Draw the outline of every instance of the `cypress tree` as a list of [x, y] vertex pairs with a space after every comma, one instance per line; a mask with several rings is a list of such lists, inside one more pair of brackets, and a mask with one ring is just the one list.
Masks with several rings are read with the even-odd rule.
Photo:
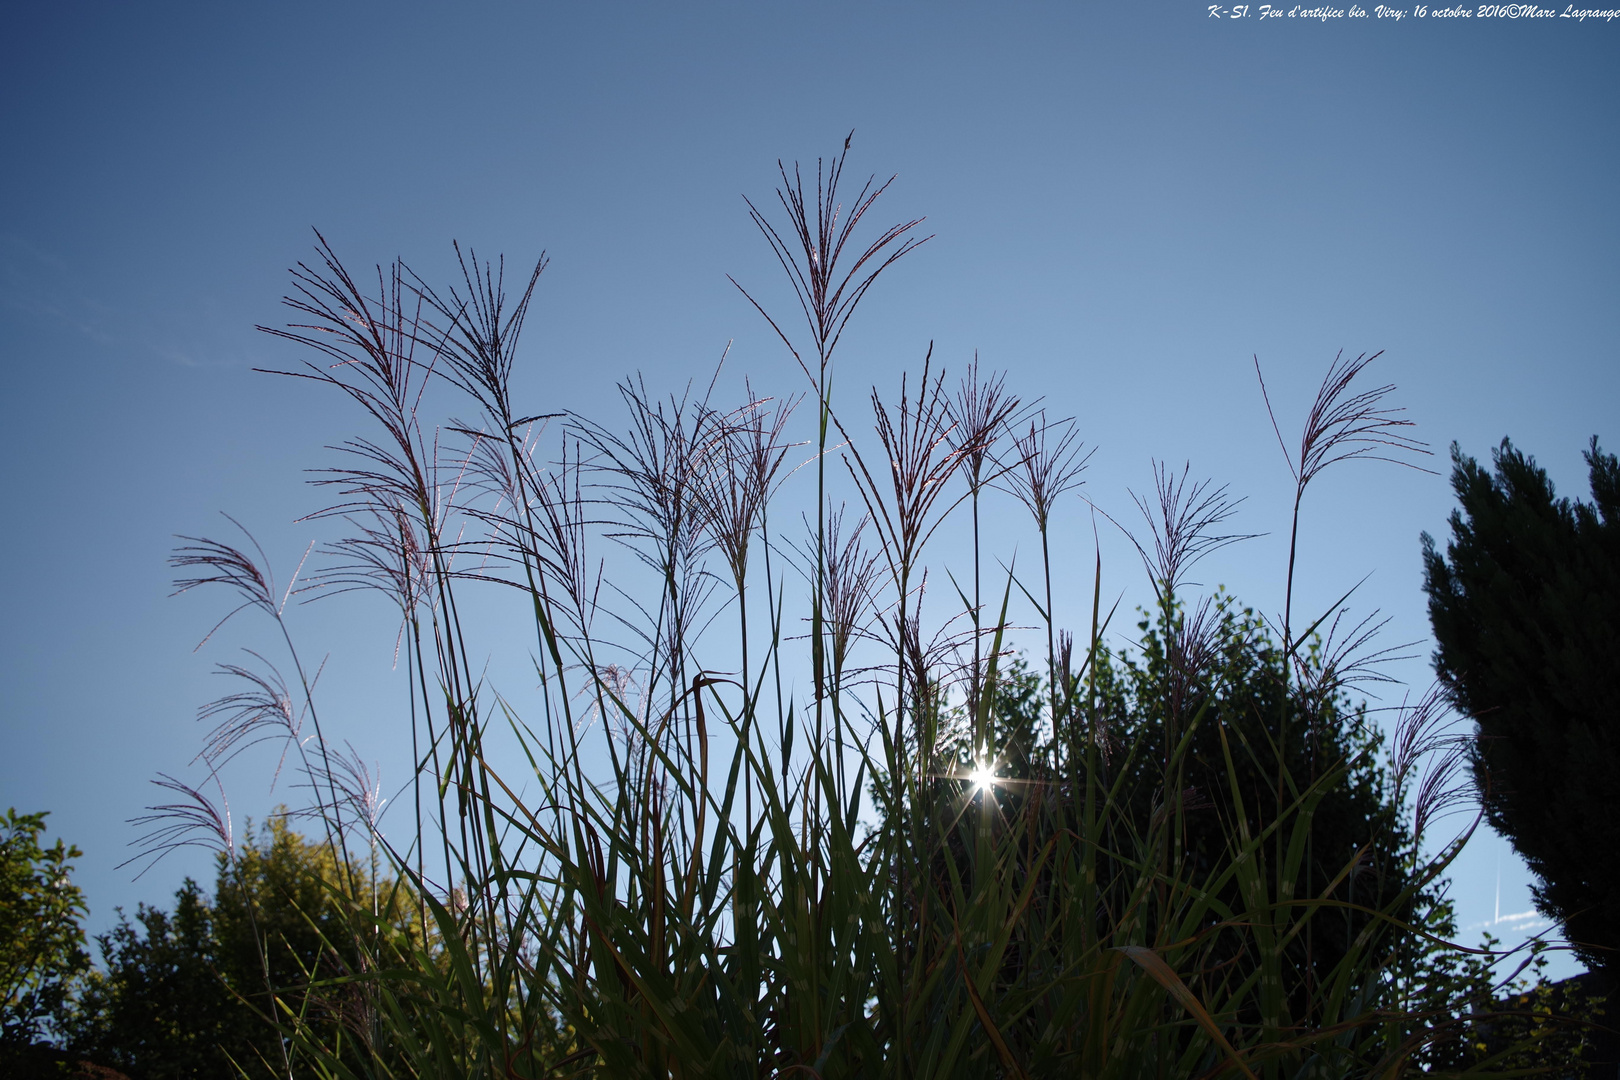
[[1425, 586], [1437, 649], [1434, 668], [1455, 705], [1476, 723], [1473, 767], [1489, 825], [1508, 838], [1540, 881], [1534, 892], [1537, 908], [1562, 924], [1580, 959], [1612, 980], [1620, 968], [1620, 815], [1615, 794], [1620, 790], [1620, 464], [1599, 450], [1595, 436], [1587, 453], [1593, 504], [1558, 498], [1545, 471], [1506, 439], [1493, 455], [1494, 474], [1453, 447], [1453, 485], [1461, 506], [1450, 517], [1451, 539], [1443, 556], [1424, 534]]

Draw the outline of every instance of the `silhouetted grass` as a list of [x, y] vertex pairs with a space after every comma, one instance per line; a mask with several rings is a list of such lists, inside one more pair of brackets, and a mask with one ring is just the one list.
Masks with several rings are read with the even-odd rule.
[[[787, 431], [798, 397], [657, 396], [639, 377], [619, 387], [629, 418], [620, 427], [518, 404], [509, 390], [517, 340], [545, 259], [509, 307], [501, 267], [464, 257], [458, 286], [437, 292], [396, 264], [363, 291], [328, 248], [294, 274], [300, 325], [274, 331], [325, 357], [294, 374], [349, 397], [369, 425], [319, 480], [337, 495], [320, 514], [348, 524], [309, 585], [379, 590], [397, 606], [416, 772], [410, 827], [383, 838], [356, 764], [320, 733], [305, 669], [290, 692], [273, 669], [231, 669], [247, 686], [210, 707], [209, 766], [268, 736], [297, 749], [334, 855], [381, 848], [431, 931], [404, 933], [356, 902], [353, 931], [372, 961], [344, 978], [363, 1055], [284, 1012], [289, 1073], [338, 1076], [1137, 1077], [1398, 1075], [1462, 1030], [1463, 976], [1442, 987], [1415, 986], [1437, 939], [1419, 924], [1455, 845], [1433, 862], [1420, 856], [1420, 834], [1459, 789], [1432, 698], [1410, 712], [1397, 736], [1395, 784], [1418, 789], [1416, 826], [1393, 821], [1324, 873], [1313, 851], [1313, 817], [1338, 786], [1378, 768], [1376, 740], [1322, 737], [1322, 757], [1290, 758], [1289, 723], [1333, 713], [1345, 685], [1368, 672], [1366, 623], [1340, 648], [1308, 646], [1337, 608], [1296, 632], [1291, 600], [1298, 518], [1307, 484], [1346, 457], [1421, 451], [1382, 404], [1392, 387], [1353, 392], [1367, 357], [1331, 367], [1290, 464], [1297, 485], [1280, 648], [1268, 651], [1220, 605], [1180, 595], [1190, 565], [1240, 536], [1223, 529], [1236, 505], [1223, 488], [1159, 464], [1138, 548], [1154, 592], [1160, 690], [1133, 698], [1148, 723], [1128, 732], [1115, 725], [1100, 552], [1091, 596], [1069, 617], [1051, 586], [1054, 509], [1078, 489], [1087, 459], [1073, 421], [1054, 421], [973, 364], [954, 396], [931, 352], [895, 396], [835, 393], [836, 350], [852, 314], [880, 276], [917, 246], [915, 219], [855, 239], [886, 187], [869, 182], [843, 210], [844, 153], [817, 167], [814, 190], [782, 168], [784, 223], [748, 207], [795, 291], [805, 330], [752, 301], [798, 360], [815, 413], [813, 513], [783, 525], [770, 510], [797, 457]], [[531, 621], [535, 691], [520, 699], [486, 681], [487, 640], [464, 618], [466, 590], [504, 588]], [[986, 591], [977, 515], [1002, 490], [1026, 507], [1042, 548], [1041, 582], [998, 571]], [[214, 541], [194, 541], [177, 556], [183, 586], [223, 583], [280, 624], [284, 605], [255, 560]], [[1027, 601], [1046, 651], [1020, 737], [1046, 748], [1014, 769], [1010, 610]], [[1224, 658], [1244, 640], [1276, 713], [1240, 723], [1212, 710]], [[929, 544], [967, 505], [972, 523], [972, 593], [929, 559]], [[1400, 853], [1390, 888], [1354, 890], [1372, 848]], [[472, 420], [428, 420], [420, 410], [443, 390], [459, 395]], [[723, 647], [702, 634], [729, 607], [737, 626]], [[1318, 949], [1314, 928], [1330, 919], [1353, 930]], [[183, 806], [167, 823], [214, 820]], [[1191, 768], [1226, 784], [1189, 787]]]

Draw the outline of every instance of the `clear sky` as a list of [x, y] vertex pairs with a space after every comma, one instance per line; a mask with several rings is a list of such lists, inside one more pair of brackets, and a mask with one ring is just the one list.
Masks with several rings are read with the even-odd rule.
[[[0, 421], [8, 509], [0, 543], [6, 614], [0, 651], [0, 804], [52, 811], [51, 830], [86, 849], [78, 868], [98, 930], [138, 901], [168, 902], [182, 875], [210, 873], [201, 854], [166, 861], [138, 882], [117, 868], [156, 771], [181, 772], [200, 743], [195, 707], [219, 692], [207, 670], [243, 639], [191, 650], [222, 611], [204, 598], [167, 599], [173, 534], [220, 533], [228, 510], [289, 570], [314, 534], [293, 520], [320, 504], [301, 479], [350, 428], [337, 403], [250, 369], [296, 359], [252, 326], [279, 323], [289, 265], [310, 255], [314, 226], [356, 267], [403, 256], [433, 281], [445, 276], [452, 239], [523, 262], [552, 255], [531, 320], [521, 388], [536, 410], [611, 416], [614, 380], [638, 369], [660, 390], [705, 374], [732, 339], [731, 369], [774, 391], [798, 388], [780, 347], [724, 277], [728, 272], [779, 300], [775, 268], [739, 197], [770, 198], [776, 162], [833, 153], [853, 128], [852, 173], [897, 174], [883, 216], [924, 216], [935, 238], [884, 281], [853, 326], [843, 368], [849, 383], [892, 383], [928, 346], [955, 371], [975, 351], [1023, 392], [1075, 417], [1096, 447], [1088, 493], [1121, 517], [1157, 459], [1185, 461], [1244, 496], [1243, 531], [1268, 534], [1210, 560], [1200, 576], [1269, 611], [1279, 608], [1290, 481], [1253, 380], [1258, 354], [1289, 437], [1334, 353], [1386, 350], [1369, 375], [1394, 381], [1441, 476], [1366, 464], [1328, 474], [1308, 496], [1302, 548], [1303, 608], [1327, 603], [1370, 571], [1355, 604], [1390, 615], [1389, 641], [1421, 640], [1398, 674], [1421, 693], [1428, 654], [1417, 535], [1446, 533], [1448, 443], [1483, 457], [1505, 435], [1537, 456], [1566, 494], [1586, 493], [1580, 452], [1593, 433], [1615, 448], [1620, 384], [1620, 20], [1367, 18], [1214, 19], [1192, 0], [1071, 4], [757, 3], [21, 4], [8, 7], [0, 43]], [[399, 775], [385, 612], [320, 605], [296, 613], [345, 709], [342, 732]], [[1501, 916], [1499, 937], [1530, 924], [1527, 874], [1502, 840], [1481, 834], [1454, 870], [1466, 935]], [[1059, 589], [1089, 587], [1090, 525], [1077, 501], [1068, 510], [1076, 551]], [[231, 792], [239, 817], [297, 794], [265, 791], [263, 769]], [[1140, 572], [1105, 539], [1110, 586], [1140, 602]]]

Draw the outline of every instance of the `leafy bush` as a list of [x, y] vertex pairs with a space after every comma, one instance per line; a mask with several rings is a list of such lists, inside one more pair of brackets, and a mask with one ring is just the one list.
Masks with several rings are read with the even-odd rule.
[[[189, 1080], [242, 1074], [255, 1077], [286, 1076], [287, 1065], [277, 1023], [285, 1011], [342, 1050], [344, 1038], [372, 1023], [354, 987], [327, 987], [324, 981], [354, 973], [371, 959], [354, 947], [359, 913], [370, 913], [370, 875], [359, 878], [361, 905], [352, 901], [356, 867], [340, 867], [329, 847], [301, 838], [278, 816], [228, 855], [222, 851], [212, 898], [189, 878], [176, 894], [172, 912], [142, 904], [133, 919], [121, 913], [118, 926], [97, 938], [103, 967], [89, 975], [68, 1028], [70, 1047], [85, 1057], [111, 1065], [139, 1080]], [[412, 913], [382, 880], [376, 889], [393, 932], [410, 935]]]
[[82, 857], [82, 851], [59, 840], [48, 848], [40, 844], [47, 813], [20, 814], [10, 807], [0, 821], [0, 992], [0, 1044], [9, 1048], [29, 1045], [52, 1034], [65, 1017], [74, 981], [90, 966], [79, 918], [86, 912], [82, 891], [71, 882], [71, 859]]
[[[1344, 692], [1289, 693], [1280, 649], [1252, 611], [1237, 611], [1224, 595], [1189, 618], [1180, 608], [1139, 622], [1138, 649], [1099, 652], [1088, 711], [1102, 735], [1104, 774], [1115, 787], [1115, 798], [1134, 833], [1145, 833], [1165, 800], [1165, 766], [1178, 752], [1166, 743], [1165, 713], [1179, 709], [1188, 719], [1173, 856], [1194, 879], [1207, 878], [1227, 863], [1234, 834], [1259, 835], [1287, 812], [1295, 784], [1342, 765], [1343, 777], [1326, 790], [1311, 814], [1307, 856], [1293, 889], [1297, 896], [1336, 896], [1350, 906], [1318, 913], [1294, 942], [1290, 964], [1297, 1008], [1304, 1008], [1307, 991], [1347, 955], [1373, 915], [1404, 893], [1410, 893], [1403, 921], [1421, 923], [1443, 904], [1431, 889], [1411, 890], [1419, 875], [1407, 813], [1389, 786], [1383, 735]], [[1025, 787], [1070, 788], [1085, 779], [1066, 775], [1067, 756], [1043, 721], [1041, 705], [1049, 697], [1042, 679], [1019, 661], [997, 685], [991, 746], [996, 747], [997, 812], [1004, 817], [1020, 811]], [[965, 738], [953, 754], [967, 772], [973, 759]], [[1220, 899], [1230, 909], [1242, 906], [1235, 882]], [[1109, 873], [1130, 877], [1132, 867], [1115, 862]]]

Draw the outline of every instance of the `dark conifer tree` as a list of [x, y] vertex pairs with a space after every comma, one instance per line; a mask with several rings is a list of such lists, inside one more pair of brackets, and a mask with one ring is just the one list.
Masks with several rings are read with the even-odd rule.
[[1599, 451], [1595, 437], [1586, 455], [1594, 504], [1557, 498], [1548, 474], [1506, 439], [1493, 455], [1494, 475], [1454, 447], [1453, 485], [1462, 506], [1450, 516], [1452, 536], [1443, 556], [1424, 535], [1425, 585], [1436, 642], [1435, 668], [1456, 706], [1477, 723], [1473, 765], [1489, 823], [1510, 840], [1542, 883], [1534, 890], [1538, 909], [1561, 923], [1583, 961], [1613, 978], [1620, 968], [1620, 714], [1620, 464]]

